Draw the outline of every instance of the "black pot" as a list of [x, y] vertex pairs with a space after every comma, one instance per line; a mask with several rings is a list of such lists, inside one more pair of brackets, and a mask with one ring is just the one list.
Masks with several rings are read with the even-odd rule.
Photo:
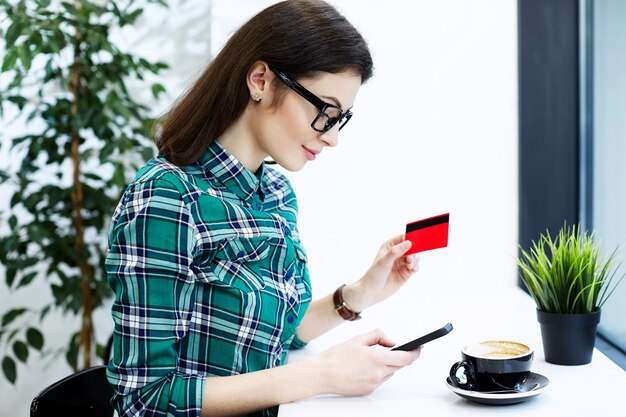
[[580, 314], [569, 314], [551, 313], [537, 310], [537, 316], [540, 324], [545, 358], [547, 362], [562, 365], [581, 365], [591, 362], [595, 342], [597, 326], [600, 320], [600, 310], [592, 313]]

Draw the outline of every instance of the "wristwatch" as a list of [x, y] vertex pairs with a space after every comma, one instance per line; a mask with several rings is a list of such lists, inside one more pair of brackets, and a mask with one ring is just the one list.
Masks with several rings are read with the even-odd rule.
[[360, 312], [356, 312], [351, 309], [344, 301], [342, 292], [346, 284], [339, 286], [335, 291], [333, 295], [333, 301], [335, 308], [337, 312], [342, 318], [346, 320], [351, 321], [357, 320], [361, 318]]

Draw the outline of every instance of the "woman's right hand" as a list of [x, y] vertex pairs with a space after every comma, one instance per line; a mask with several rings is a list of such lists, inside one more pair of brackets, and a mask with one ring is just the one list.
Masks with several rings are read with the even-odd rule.
[[409, 352], [399, 351], [391, 351], [389, 348], [395, 345], [380, 329], [354, 337], [318, 355], [314, 360], [323, 374], [323, 378], [328, 389], [328, 393], [343, 395], [366, 395], [371, 393], [394, 374], [398, 370], [413, 363], [420, 356], [420, 348]]

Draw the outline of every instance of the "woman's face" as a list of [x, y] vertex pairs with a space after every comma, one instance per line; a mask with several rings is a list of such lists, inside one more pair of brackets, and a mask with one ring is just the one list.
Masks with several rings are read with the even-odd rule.
[[[276, 109], [271, 108], [271, 100], [258, 102], [268, 107], [263, 113], [263, 117], [257, 118], [257, 135], [258, 145], [276, 162], [289, 171], [298, 171], [308, 162], [314, 161], [325, 147], [337, 146], [338, 141], [339, 123], [332, 127], [329, 131], [321, 133], [312, 129], [311, 124], [318, 114], [318, 109], [312, 104], [287, 86], [284, 86], [282, 100]], [[345, 112], [352, 107], [357, 93], [361, 85], [361, 77], [349, 71], [335, 74], [327, 73], [320, 73], [314, 77], [296, 80], [303, 86], [322, 100], [338, 107]], [[273, 83], [282, 83], [280, 79], [274, 78]]]

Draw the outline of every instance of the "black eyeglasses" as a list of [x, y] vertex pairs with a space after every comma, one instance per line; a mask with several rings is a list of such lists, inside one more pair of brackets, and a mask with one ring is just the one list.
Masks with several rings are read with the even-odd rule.
[[282, 82], [318, 109], [318, 114], [311, 124], [311, 128], [316, 131], [322, 133], [327, 132], [337, 124], [339, 125], [339, 131], [343, 128], [352, 116], [351, 110], [344, 111], [339, 107], [324, 101], [296, 81], [292, 79], [282, 72], [270, 67], [270, 68]]

